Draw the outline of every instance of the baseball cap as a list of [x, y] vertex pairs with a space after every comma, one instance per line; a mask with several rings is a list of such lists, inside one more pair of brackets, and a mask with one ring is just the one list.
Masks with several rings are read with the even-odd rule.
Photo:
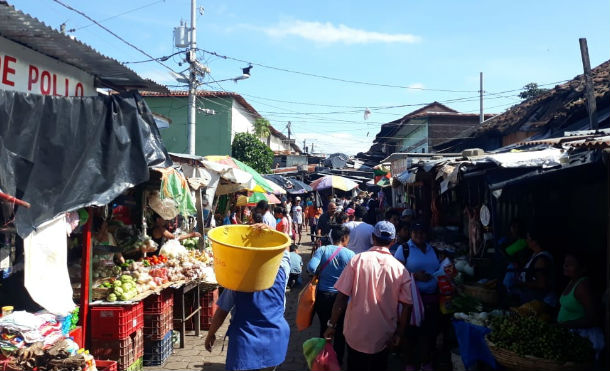
[[402, 216], [413, 216], [414, 214], [412, 209], [408, 208], [402, 211]]
[[391, 222], [387, 221], [380, 221], [375, 225], [373, 233], [379, 239], [387, 241], [395, 239], [395, 227]]
[[346, 214], [349, 216], [351, 216], [355, 214], [355, 210], [353, 208], [349, 208], [346, 210]]
[[298, 196], [297, 195], [296, 200], [300, 200], [302, 199]]

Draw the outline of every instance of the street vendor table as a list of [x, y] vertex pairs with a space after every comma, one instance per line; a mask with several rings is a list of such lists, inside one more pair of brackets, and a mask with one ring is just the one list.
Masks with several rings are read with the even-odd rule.
[[[180, 348], [184, 348], [184, 343], [186, 327], [186, 323], [191, 317], [195, 316], [195, 334], [198, 338], [200, 335], [200, 325], [201, 320], [200, 316], [201, 310], [200, 289], [203, 284], [204, 283], [198, 280], [196, 281], [188, 282], [180, 287], [174, 287], [175, 297], [174, 295], [174, 300], [180, 300], [181, 306], [181, 317], [172, 319], [175, 322], [180, 322], [181, 331], [180, 332]], [[192, 310], [192, 312], [187, 315], [185, 305], [185, 294], [195, 289], [196, 303]]]

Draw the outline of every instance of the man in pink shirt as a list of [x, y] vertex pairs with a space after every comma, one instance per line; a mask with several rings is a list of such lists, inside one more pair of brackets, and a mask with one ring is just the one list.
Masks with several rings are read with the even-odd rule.
[[[348, 348], [347, 371], [370, 370], [386, 370], [390, 347], [397, 346], [410, 316], [412, 301], [410, 286], [411, 276], [402, 264], [391, 255], [388, 248], [395, 240], [395, 227], [389, 221], [381, 221], [375, 225], [372, 237], [374, 247], [353, 257], [343, 271], [334, 287], [339, 291], [333, 307], [331, 318], [327, 324], [328, 328], [324, 335], [328, 340], [333, 338], [337, 321], [345, 310], [344, 333]], [[398, 311], [399, 303], [403, 303], [402, 310], [399, 318]]]

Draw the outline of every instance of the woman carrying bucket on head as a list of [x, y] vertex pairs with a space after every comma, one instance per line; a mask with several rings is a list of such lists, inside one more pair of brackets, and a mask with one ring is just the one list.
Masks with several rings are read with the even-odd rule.
[[[231, 321], [227, 333], [229, 341], [225, 366], [226, 370], [253, 370], [272, 369], [284, 362], [287, 350], [290, 333], [290, 328], [284, 317], [285, 289], [290, 270], [290, 261], [289, 252], [285, 250], [281, 259], [280, 266], [271, 287], [260, 291], [247, 292], [225, 289], [220, 296], [217, 302], [218, 308], [212, 319], [205, 343], [206, 350], [211, 351], [216, 339], [216, 332], [226, 318], [231, 312]], [[257, 224], [250, 227], [260, 230], [270, 228], [264, 224]]]

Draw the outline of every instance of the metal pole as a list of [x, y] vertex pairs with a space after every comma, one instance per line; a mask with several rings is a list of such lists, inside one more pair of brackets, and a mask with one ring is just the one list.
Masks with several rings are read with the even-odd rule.
[[89, 209], [87, 209], [88, 217], [87, 221], [83, 228], [82, 237], [81, 273], [80, 304], [80, 316], [82, 331], [83, 347], [88, 348], [84, 345], [87, 343], [88, 329], [89, 303], [90, 297], [89, 297], [91, 281], [90, 280], [91, 246], [92, 248], [91, 240], [92, 214]]
[[483, 97], [483, 72], [480, 72], [480, 123], [483, 123], [484, 119]]
[[192, 155], [196, 155], [196, 93], [197, 95], [196, 88], [196, 49], [196, 0], [191, 0], [191, 18], [190, 41], [190, 49], [188, 53], [188, 60], [190, 64], [189, 88], [188, 107], [188, 153]]
[[579, 40], [582, 60], [584, 71], [585, 93], [586, 98], [588, 106], [589, 119], [590, 123], [590, 130], [597, 130], [598, 128], [596, 109], [596, 101], [594, 91], [593, 83], [591, 73], [591, 69], [589, 56], [587, 42], [586, 38], [580, 38]]

